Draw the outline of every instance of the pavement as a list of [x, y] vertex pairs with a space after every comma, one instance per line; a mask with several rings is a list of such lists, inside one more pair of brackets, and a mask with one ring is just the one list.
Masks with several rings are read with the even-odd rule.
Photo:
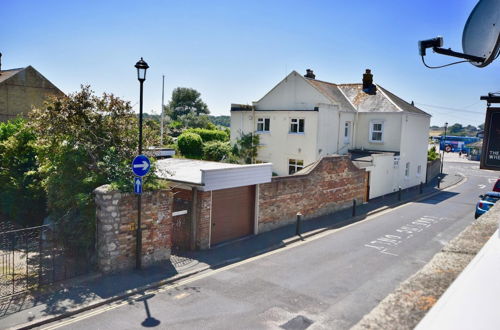
[[[23, 294], [0, 300], [0, 328], [32, 328], [80, 313], [130, 296], [160, 286], [212, 269], [217, 269], [260, 254], [281, 248], [308, 237], [333, 228], [339, 228], [363, 220], [368, 216], [408, 202], [417, 200], [441, 192], [437, 187], [437, 179], [424, 186], [421, 194], [418, 187], [403, 190], [400, 195], [395, 193], [372, 200], [356, 208], [354, 217], [351, 208], [332, 214], [305, 221], [302, 225], [302, 236], [295, 236], [295, 225], [290, 225], [268, 232], [220, 245], [208, 250], [179, 253], [174, 251], [170, 262], [139, 271], [133, 270], [110, 275], [92, 274], [65, 282], [37, 294]], [[458, 174], [446, 174], [441, 183], [441, 189], [455, 185], [464, 178]]]

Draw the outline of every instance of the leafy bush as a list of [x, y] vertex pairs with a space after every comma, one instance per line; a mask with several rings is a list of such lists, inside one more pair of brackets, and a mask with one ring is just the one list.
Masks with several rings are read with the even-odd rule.
[[20, 119], [4, 123], [0, 123], [0, 185], [2, 188], [0, 191], [0, 212], [8, 219], [24, 226], [35, 226], [41, 224], [46, 214], [46, 195], [41, 183], [41, 178], [38, 172], [38, 164], [36, 158], [36, 154], [35, 143], [36, 137], [31, 128], [27, 126], [24, 120]]
[[[36, 135], [37, 155], [40, 163], [39, 172], [43, 179], [43, 185], [47, 195], [49, 213], [58, 224], [61, 232], [74, 235], [73, 244], [83, 248], [92, 247], [95, 230], [95, 207], [92, 191], [101, 185], [111, 183], [122, 191], [132, 191], [132, 180], [133, 176], [130, 170], [130, 163], [133, 155], [137, 153], [138, 121], [129, 103], [109, 94], [98, 97], [91, 91], [89, 86], [84, 86], [79, 92], [61, 97], [50, 97], [42, 107], [33, 110], [30, 114], [30, 125]], [[153, 168], [145, 183], [145, 187], [157, 184]], [[144, 126], [144, 145], [153, 145], [148, 139], [150, 127]]]
[[229, 143], [230, 142], [212, 141], [204, 144], [203, 149], [203, 159], [207, 160], [216, 161], [226, 160], [230, 158], [231, 152], [231, 147]]
[[199, 134], [194, 133], [186, 132], [181, 134], [178, 138], [177, 143], [179, 150], [184, 156], [192, 158], [196, 158], [198, 159], [202, 157], [203, 153], [203, 142]]
[[229, 136], [225, 131], [221, 130], [213, 130], [201, 128], [189, 128], [184, 132], [188, 132], [197, 134], [202, 138], [203, 142], [219, 141], [224, 142], [228, 141], [229, 140]]
[[428, 151], [427, 160], [430, 161], [436, 160], [436, 159], [440, 158], [440, 156], [438, 152], [436, 150], [436, 146], [434, 146], [429, 149]]
[[240, 162], [244, 164], [252, 164], [255, 160], [258, 154], [259, 147], [260, 141], [260, 136], [256, 134], [250, 133], [245, 134], [241, 134], [240, 138], [237, 139], [236, 143], [233, 147], [232, 153], [233, 153], [235, 157], [239, 158]]

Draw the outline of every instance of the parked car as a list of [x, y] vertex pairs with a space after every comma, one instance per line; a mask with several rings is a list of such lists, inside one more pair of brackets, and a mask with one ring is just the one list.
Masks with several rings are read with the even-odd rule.
[[500, 179], [497, 179], [497, 180], [493, 187], [493, 191], [496, 192], [500, 192]]
[[488, 211], [500, 198], [500, 192], [489, 192], [480, 196], [479, 195], [480, 199], [476, 206], [475, 216], [475, 220], [476, 219], [480, 216]]

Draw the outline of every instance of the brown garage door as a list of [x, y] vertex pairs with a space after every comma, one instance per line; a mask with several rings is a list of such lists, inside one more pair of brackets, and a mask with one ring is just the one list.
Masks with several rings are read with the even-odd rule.
[[213, 191], [212, 196], [212, 212], [211, 245], [248, 235], [253, 234], [254, 220], [255, 190], [255, 186], [249, 186], [227, 189]]

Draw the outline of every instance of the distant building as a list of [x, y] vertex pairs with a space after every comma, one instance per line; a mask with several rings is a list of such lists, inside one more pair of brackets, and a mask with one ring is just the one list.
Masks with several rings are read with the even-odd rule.
[[19, 115], [24, 116], [34, 107], [41, 106], [48, 95], [63, 95], [65, 94], [41, 74], [31, 66], [27, 67], [7, 70], [0, 70], [0, 122], [14, 119]]

